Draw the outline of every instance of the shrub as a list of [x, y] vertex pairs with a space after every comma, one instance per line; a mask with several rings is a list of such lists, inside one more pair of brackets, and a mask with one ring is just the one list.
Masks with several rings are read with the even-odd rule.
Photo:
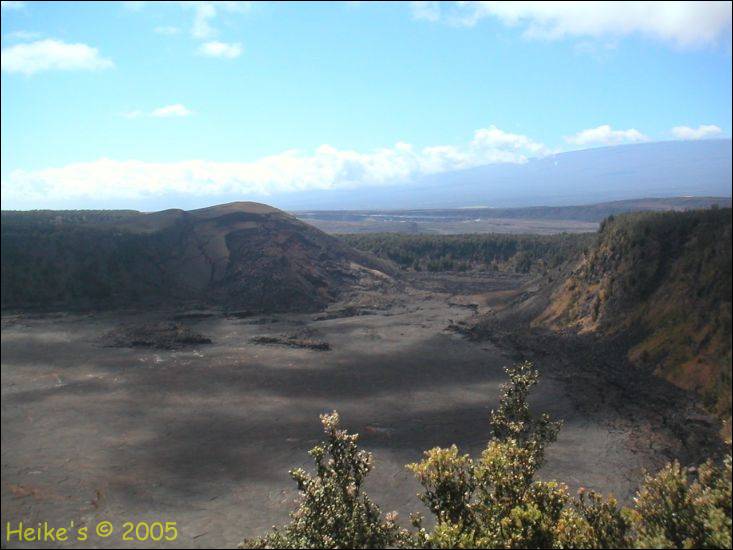
[[418, 495], [435, 519], [432, 529], [425, 528], [420, 514], [412, 514], [413, 532], [397, 526], [395, 513], [383, 515], [361, 487], [372, 466], [372, 455], [357, 448], [358, 437], [340, 429], [337, 412], [320, 417], [328, 440], [309, 451], [315, 462], [315, 476], [299, 468], [290, 472], [300, 491], [299, 507], [291, 515], [291, 523], [261, 538], [243, 542], [245, 547], [266, 548], [370, 548], [385, 547], [424, 548], [731, 548], [731, 455], [727, 456], [720, 466], [709, 460], [692, 474], [674, 462], [654, 476], [647, 475], [631, 509], [619, 507], [616, 499], [581, 489], [573, 499], [565, 484], [534, 479], [543, 462], [546, 446], [555, 440], [561, 425], [544, 414], [535, 418], [528, 407], [528, 396], [540, 377], [531, 363], [526, 362], [506, 369], [510, 381], [502, 386], [500, 404], [489, 417], [491, 439], [477, 460], [455, 447], [429, 449], [422, 460], [406, 467], [414, 473], [424, 490]]
[[[499, 407], [491, 412], [489, 420], [492, 438], [478, 460], [474, 461], [467, 455], [460, 455], [456, 447], [426, 451], [423, 461], [408, 466], [425, 489], [419, 496], [435, 516], [436, 526], [431, 533], [421, 529], [418, 539], [426, 547], [496, 548], [552, 548], [557, 537], [556, 528], [569, 500], [566, 487], [554, 482], [534, 481], [534, 475], [544, 461], [544, 447], [556, 439], [560, 424], [551, 420], [545, 413], [536, 419], [530, 412], [528, 402], [529, 391], [538, 383], [539, 373], [528, 361], [507, 369], [509, 383], [503, 385]], [[570, 524], [566, 516], [565, 529]]]
[[321, 422], [328, 439], [308, 452], [314, 459], [316, 474], [312, 475], [299, 468], [291, 471], [290, 475], [297, 484], [300, 495], [299, 507], [291, 515], [291, 523], [281, 529], [276, 528], [263, 538], [247, 540], [241, 545], [246, 548], [376, 548], [396, 545], [402, 532], [395, 524], [396, 513], [387, 514], [383, 517], [380, 510], [362, 490], [362, 483], [372, 468], [373, 461], [371, 453], [357, 449], [358, 434], [350, 434], [339, 428], [340, 419], [337, 412], [321, 416]]
[[687, 471], [676, 462], [669, 464], [655, 476], [647, 476], [635, 499], [635, 508], [633, 512], [634, 525], [639, 548], [731, 548], [731, 456], [727, 455], [722, 466], [716, 466], [711, 460], [700, 466], [691, 482]]

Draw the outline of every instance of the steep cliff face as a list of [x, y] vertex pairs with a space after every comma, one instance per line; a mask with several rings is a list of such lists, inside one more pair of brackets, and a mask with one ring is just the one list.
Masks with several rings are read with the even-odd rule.
[[4, 213], [2, 227], [2, 308], [55, 307], [111, 307], [140, 304], [201, 302], [260, 311], [300, 311], [320, 309], [351, 286], [370, 280], [376, 284], [388, 280], [391, 269], [388, 264], [358, 251], [279, 210], [258, 203], [234, 203], [192, 211], [172, 210], [147, 214], [138, 213], [69, 215], [64, 213]]
[[553, 293], [548, 306], [534, 321], [535, 326], [615, 337], [628, 336], [628, 358], [633, 364], [654, 368], [656, 373], [680, 387], [698, 392], [709, 406], [724, 417], [731, 416], [731, 208], [682, 212], [630, 214], [607, 219], [601, 227], [597, 243], [588, 251], [564, 283]]

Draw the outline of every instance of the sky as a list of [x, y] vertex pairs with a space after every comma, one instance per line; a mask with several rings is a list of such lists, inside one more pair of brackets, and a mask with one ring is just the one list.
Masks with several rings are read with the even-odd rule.
[[731, 137], [731, 2], [441, 2], [335, 2], [313, 3], [201, 2], [2, 2], [2, 133], [1, 160], [2, 208], [140, 208], [150, 204], [214, 204], [221, 196], [277, 200], [295, 192], [368, 187], [407, 182], [421, 176], [494, 163], [520, 163], [539, 156], [592, 147], [663, 140]]

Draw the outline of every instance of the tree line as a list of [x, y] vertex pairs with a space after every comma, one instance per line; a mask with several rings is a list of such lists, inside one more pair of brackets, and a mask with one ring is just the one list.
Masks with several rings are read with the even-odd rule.
[[507, 271], [521, 273], [544, 272], [575, 259], [594, 242], [595, 234], [520, 235], [506, 234], [474, 234], [444, 235], [377, 233], [373, 234], [346, 234], [338, 236], [353, 247], [393, 261], [404, 269], [419, 271], [458, 271], [481, 270]]

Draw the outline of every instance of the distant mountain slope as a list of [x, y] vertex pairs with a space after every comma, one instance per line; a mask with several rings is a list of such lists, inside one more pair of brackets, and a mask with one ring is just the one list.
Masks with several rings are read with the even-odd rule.
[[731, 139], [695, 141], [671, 141], [604, 147], [568, 152], [531, 160], [523, 164], [496, 164], [430, 175], [411, 182], [396, 182], [390, 185], [362, 188], [292, 193], [269, 199], [280, 207], [290, 210], [444, 208], [476, 206], [509, 207], [576, 205], [627, 199], [640, 196], [655, 197], [684, 196], [688, 195], [729, 197], [731, 193]]
[[[731, 198], [721, 197], [667, 197], [663, 198], [645, 198], [572, 206], [544, 206], [513, 208], [449, 208], [427, 209], [353, 210], [318, 210], [293, 212], [297, 217], [330, 233], [366, 232], [371, 233], [388, 232], [411, 233], [473, 233], [494, 232], [533, 233], [532, 229], [539, 226], [535, 223], [522, 223], [543, 220], [557, 222], [587, 222], [583, 223], [556, 223], [557, 231], [578, 232], [596, 231], [597, 226], [590, 222], [599, 222], [611, 215], [637, 211], [661, 211], [674, 210], [678, 211], [705, 208], [715, 205], [722, 207], [731, 207]], [[503, 228], [499, 224], [506, 226], [508, 230], [496, 231]], [[484, 222], [496, 220], [494, 224]]]
[[170, 210], [146, 214], [127, 211], [55, 212], [2, 212], [2, 308], [53, 307], [110, 307], [149, 303], [176, 303], [203, 302], [262, 311], [320, 309], [360, 279], [386, 277], [380, 272], [391, 270], [386, 263], [360, 252], [279, 210], [258, 203], [234, 203], [192, 211]]
[[722, 415], [731, 417], [731, 208], [685, 212], [649, 213], [629, 214], [610, 219], [602, 224], [598, 240], [563, 284], [552, 295], [549, 306], [535, 319], [534, 324], [558, 330], [568, 330], [610, 337], [629, 336], [628, 358], [634, 364], [654, 368], [659, 375], [679, 386], [700, 393], [708, 405]]

